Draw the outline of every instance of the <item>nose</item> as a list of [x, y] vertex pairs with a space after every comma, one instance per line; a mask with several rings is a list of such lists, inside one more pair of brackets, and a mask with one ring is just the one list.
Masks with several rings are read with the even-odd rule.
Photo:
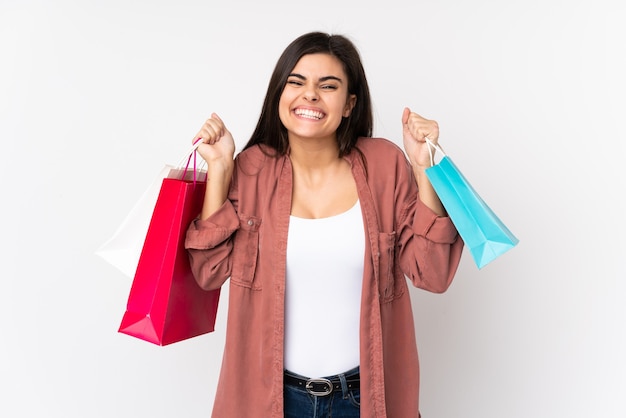
[[316, 102], [318, 99], [319, 98], [317, 92], [314, 88], [310, 87], [309, 88], [308, 87], [304, 93], [304, 96], [305, 100], [312, 102]]

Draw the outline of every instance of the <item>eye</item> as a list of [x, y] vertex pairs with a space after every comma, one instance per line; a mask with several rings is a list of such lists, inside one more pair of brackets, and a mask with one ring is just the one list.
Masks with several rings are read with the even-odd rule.
[[288, 85], [297, 86], [302, 86], [303, 84], [303, 82], [297, 79], [288, 79], [287, 83]]
[[338, 86], [331, 84], [326, 84], [328, 85], [323, 85], [319, 87], [323, 90], [337, 90]]

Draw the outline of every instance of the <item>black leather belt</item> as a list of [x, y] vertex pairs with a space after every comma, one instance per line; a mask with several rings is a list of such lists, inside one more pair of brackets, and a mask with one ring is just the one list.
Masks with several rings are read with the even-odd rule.
[[[284, 384], [300, 388], [315, 396], [326, 396], [336, 391], [342, 391], [342, 387], [340, 379], [337, 376], [330, 379], [322, 378], [316, 378], [310, 379], [297, 377], [285, 371], [284, 376]], [[360, 378], [359, 374], [353, 374], [355, 375], [346, 376], [346, 381], [348, 390], [360, 389]]]

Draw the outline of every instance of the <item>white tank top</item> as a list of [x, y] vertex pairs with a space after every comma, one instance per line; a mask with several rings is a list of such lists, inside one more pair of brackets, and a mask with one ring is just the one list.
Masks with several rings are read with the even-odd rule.
[[285, 328], [285, 368], [295, 373], [309, 377], [320, 377], [339, 374], [359, 365], [359, 338], [361, 298], [365, 244], [365, 234], [360, 205], [358, 201], [351, 209], [339, 215], [318, 219], [307, 219], [290, 216], [286, 263]]

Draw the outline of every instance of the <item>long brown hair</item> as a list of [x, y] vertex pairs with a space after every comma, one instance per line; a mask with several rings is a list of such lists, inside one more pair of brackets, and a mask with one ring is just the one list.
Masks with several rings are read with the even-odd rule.
[[295, 39], [284, 51], [278, 60], [270, 79], [267, 92], [256, 128], [244, 149], [257, 144], [264, 144], [274, 149], [280, 155], [285, 155], [289, 148], [287, 131], [280, 120], [278, 107], [280, 99], [289, 75], [299, 60], [305, 55], [319, 53], [326, 53], [338, 59], [342, 64], [348, 79], [348, 94], [356, 94], [356, 104], [349, 116], [342, 119], [337, 131], [337, 138], [339, 149], [339, 158], [349, 154], [355, 145], [359, 136], [368, 137], [372, 135], [373, 125], [372, 107], [369, 89], [365, 73], [358, 50], [350, 40], [341, 35], [332, 35], [320, 32], [310, 32]]

